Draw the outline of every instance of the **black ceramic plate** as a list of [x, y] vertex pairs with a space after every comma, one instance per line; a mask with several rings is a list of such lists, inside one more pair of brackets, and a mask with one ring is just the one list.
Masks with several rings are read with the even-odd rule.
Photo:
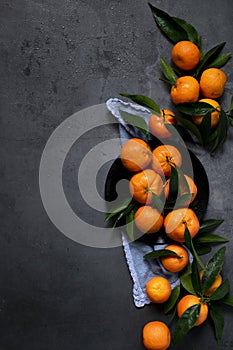
[[[203, 217], [207, 208], [209, 196], [209, 185], [207, 176], [205, 170], [203, 166], [199, 160], [193, 152], [189, 151], [190, 156], [193, 168], [194, 180], [198, 190], [197, 196], [195, 200], [195, 206], [194, 210], [200, 221]], [[110, 202], [117, 199], [117, 194], [116, 187], [120, 180], [125, 179], [129, 180], [132, 176], [132, 172], [128, 171], [123, 165], [119, 157], [113, 163], [109, 171], [106, 179], [105, 190], [105, 199]], [[125, 191], [125, 198], [129, 195], [128, 186], [129, 185], [125, 184], [125, 190], [123, 187], [123, 191]], [[122, 194], [122, 188], [121, 191]]]

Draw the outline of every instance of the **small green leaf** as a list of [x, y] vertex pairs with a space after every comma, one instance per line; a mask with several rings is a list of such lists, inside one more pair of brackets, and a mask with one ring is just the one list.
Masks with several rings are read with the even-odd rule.
[[202, 116], [207, 114], [215, 110], [215, 108], [209, 104], [205, 102], [194, 102], [190, 103], [184, 103], [180, 104], [177, 106], [176, 107], [180, 112], [186, 114], [190, 116]]
[[220, 343], [224, 326], [224, 318], [223, 313], [220, 306], [214, 303], [210, 303], [212, 304], [209, 304], [209, 308], [210, 316], [212, 320], [214, 326], [215, 332], [215, 336], [218, 343]]
[[173, 251], [166, 249], [163, 249], [159, 250], [155, 250], [150, 253], [149, 253], [145, 255], [144, 256], [145, 259], [154, 259], [159, 258], [165, 256], [176, 256], [177, 258], [181, 258], [178, 254]]
[[211, 293], [210, 299], [213, 301], [221, 300], [222, 299], [229, 293], [230, 289], [230, 285], [229, 280], [225, 280], [213, 293], [212, 295]]
[[180, 294], [180, 287], [179, 285], [177, 286], [173, 289], [170, 297], [166, 303], [164, 305], [164, 313], [166, 314], [170, 312], [173, 308], [175, 306]]
[[225, 53], [227, 54], [222, 54], [220, 55], [209, 64], [206, 68], [220, 68], [224, 66], [228, 61], [231, 57], [231, 54], [229, 53]]
[[205, 268], [204, 267], [204, 271], [202, 279], [202, 289], [203, 295], [210, 288], [215, 281], [222, 268], [224, 261], [226, 247], [223, 247], [218, 250], [208, 262]]
[[175, 21], [178, 24], [185, 30], [188, 36], [189, 41], [191, 41], [197, 45], [199, 48], [201, 44], [201, 43], [199, 39], [199, 36], [197, 31], [192, 25], [188, 23], [184, 20], [179, 18], [173, 17], [172, 17]]
[[204, 232], [200, 234], [200, 231], [198, 235], [198, 236], [195, 241], [197, 243], [224, 243], [229, 242], [229, 240], [221, 236], [215, 234], [209, 233], [208, 232], [204, 233]]
[[126, 94], [124, 93], [119, 95], [126, 97], [130, 99], [134, 102], [140, 105], [148, 108], [154, 111], [160, 115], [160, 108], [155, 101], [148, 97], [143, 95], [136, 95]]
[[157, 25], [162, 32], [162, 33], [166, 35], [168, 39], [172, 41], [174, 43], [176, 43], [183, 40], [188, 40], [188, 36], [185, 30], [169, 15], [165, 12], [157, 8], [151, 4], [149, 3], [154, 19]]
[[[192, 121], [189, 120], [179, 116], [179, 118], [176, 114], [175, 119], [176, 119], [188, 130], [192, 132], [197, 138], [198, 141], [200, 145], [204, 145], [203, 144], [202, 136], [198, 128], [194, 125]], [[175, 107], [178, 108], [178, 106]]]
[[134, 216], [135, 212], [133, 211], [131, 211], [126, 217], [126, 231], [130, 240], [133, 241], [134, 241]]
[[225, 298], [221, 299], [222, 300], [220, 301], [226, 305], [233, 307], [233, 296], [226, 296]]
[[208, 232], [213, 230], [219, 226], [219, 225], [223, 223], [224, 220], [218, 219], [219, 220], [213, 219], [210, 219], [203, 221], [200, 227], [199, 234], [204, 232]]
[[166, 63], [164, 59], [163, 59], [161, 55], [160, 60], [160, 61], [163, 73], [166, 78], [171, 84], [172, 85], [176, 85], [176, 82], [177, 78], [175, 73], [172, 67]]
[[192, 272], [191, 276], [192, 282], [193, 287], [196, 293], [194, 294], [199, 295], [201, 295], [201, 283], [200, 279], [199, 272], [196, 260], [194, 259], [193, 263], [192, 264]]
[[190, 233], [188, 229], [188, 227], [186, 227], [184, 234], [185, 242], [189, 250], [191, 251], [199, 265], [200, 265], [203, 270], [205, 266], [204, 265], [197, 253], [193, 244], [192, 239], [190, 235]]
[[176, 167], [177, 169], [178, 174], [179, 176], [179, 180], [184, 193], [190, 194], [190, 190], [189, 185], [186, 178], [184, 173], [182, 169], [180, 167]]
[[200, 310], [201, 304], [196, 304], [187, 309], [182, 315], [178, 321], [174, 332], [174, 339], [173, 337], [174, 344], [176, 344], [187, 334], [189, 330], [193, 328], [195, 324], [198, 319], [200, 314]]
[[233, 109], [233, 95], [231, 98], [231, 103], [229, 109], [228, 108], [227, 112], [231, 112]]
[[105, 221], [108, 221], [109, 220], [114, 216], [120, 212], [124, 210], [128, 207], [132, 200], [133, 199], [129, 197], [127, 198], [118, 206], [110, 210], [112, 211], [106, 215]]
[[147, 137], [148, 137], [148, 126], [143, 117], [137, 115], [131, 114], [127, 112], [120, 110], [119, 111], [122, 117], [126, 123], [132, 125], [136, 127]]
[[225, 45], [225, 42], [222, 43], [214, 47], [207, 52], [202, 58], [196, 70], [195, 75], [196, 76], [198, 76], [200, 72], [208, 66], [212, 61], [216, 59], [216, 58], [220, 53]]
[[178, 207], [183, 205], [191, 200], [191, 198], [195, 195], [192, 193], [188, 193], [186, 194], [185, 194], [179, 197], [176, 202], [176, 207]]

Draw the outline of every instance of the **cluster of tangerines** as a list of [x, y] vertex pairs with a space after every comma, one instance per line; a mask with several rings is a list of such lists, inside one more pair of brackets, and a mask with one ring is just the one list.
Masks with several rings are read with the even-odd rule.
[[[188, 228], [192, 239], [198, 233], [200, 226], [199, 221], [194, 211], [187, 206], [194, 200], [197, 194], [197, 187], [192, 179], [184, 174], [188, 187], [184, 186], [180, 180], [179, 185], [179, 196], [187, 192], [192, 194], [191, 199], [182, 204], [183, 207], [172, 210], [164, 217], [160, 210], [153, 205], [153, 195], [161, 197], [162, 192], [168, 199], [170, 187], [170, 176], [172, 167], [179, 168], [182, 164], [182, 156], [179, 150], [175, 147], [171, 145], [161, 145], [152, 150], [146, 142], [138, 138], [133, 138], [125, 142], [121, 150], [120, 157], [124, 167], [132, 173], [129, 184], [129, 190], [135, 201], [141, 205], [135, 213], [134, 222], [138, 229], [145, 234], [152, 234], [158, 232], [163, 227], [167, 236], [175, 242], [167, 245], [165, 249], [174, 254], [162, 256], [160, 259], [161, 263], [166, 270], [172, 272], [180, 272], [189, 264], [189, 256], [187, 250], [181, 243], [185, 241], [185, 229]], [[153, 321], [145, 325], [143, 329], [143, 342], [146, 349], [153, 350], [164, 350], [169, 347], [171, 338], [170, 331], [166, 324], [160, 321]], [[160, 304], [165, 302], [170, 298], [172, 290], [170, 283], [164, 276], [155, 276], [146, 283], [146, 292], [151, 302]], [[200, 314], [195, 326], [202, 324], [206, 320], [208, 313], [208, 305], [195, 295], [190, 294], [183, 297], [179, 302], [177, 306], [177, 313], [180, 318], [186, 310], [192, 306], [201, 303]], [[219, 287], [222, 282], [222, 278], [220, 274], [211, 287], [204, 295], [209, 296]], [[200, 273], [200, 279], [202, 279], [203, 269]], [[152, 114], [149, 125], [154, 116]]]

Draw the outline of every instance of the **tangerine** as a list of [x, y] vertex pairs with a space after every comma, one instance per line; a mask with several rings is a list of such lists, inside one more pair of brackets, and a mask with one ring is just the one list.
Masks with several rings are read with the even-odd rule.
[[194, 69], [198, 64], [200, 60], [200, 51], [198, 47], [193, 42], [189, 41], [181, 41], [177, 43], [173, 46], [172, 53], [172, 59], [175, 65], [179, 68], [186, 71]]
[[198, 81], [193, 77], [191, 76], [181, 76], [183, 77], [178, 78], [175, 85], [172, 86], [170, 94], [172, 101], [175, 104], [185, 103], [188, 102], [194, 102], [198, 101], [199, 93], [199, 89], [200, 89]]
[[143, 329], [143, 343], [146, 349], [149, 350], [165, 350], [169, 348], [171, 339], [170, 331], [166, 324], [162, 322], [158, 321], [153, 321], [146, 324]]
[[201, 303], [200, 313], [199, 317], [195, 324], [195, 326], [197, 326], [203, 323], [206, 319], [208, 315], [208, 305], [204, 301], [202, 304], [200, 300], [201, 299], [196, 296], [191, 294], [183, 297], [179, 302], [177, 306], [177, 312], [179, 317], [181, 317], [184, 312], [189, 308], [197, 304]]
[[175, 147], [171, 145], [161, 145], [159, 146], [153, 150], [152, 165], [153, 170], [161, 175], [170, 176], [171, 166], [178, 166], [180, 167], [182, 163], [182, 157], [178, 149]]
[[179, 256], [177, 257], [176, 255], [172, 256], [173, 255], [165, 256], [161, 257], [161, 262], [165, 269], [171, 272], [178, 272], [184, 269], [187, 265], [189, 261], [189, 259], [187, 251], [185, 248], [179, 245], [175, 244], [173, 244], [166, 246], [165, 249], [170, 250], [174, 252]]
[[200, 81], [200, 90], [203, 96], [211, 99], [215, 99], [219, 97], [223, 94], [226, 81], [227, 81], [227, 77], [226, 75], [221, 69], [217, 68], [209, 68], [205, 70], [204, 70], [201, 76]]
[[165, 278], [161, 276], [156, 276], [152, 278], [146, 283], [146, 292], [149, 299], [154, 303], [162, 303], [166, 302], [169, 298], [172, 290], [169, 281]]
[[184, 242], [185, 240], [184, 235], [186, 227], [187, 227], [190, 233], [191, 238], [193, 238], [198, 232], [200, 228], [200, 224], [198, 219], [196, 215], [192, 209], [188, 208], [179, 208], [181, 209], [176, 209], [168, 213], [164, 220], [164, 225], [165, 231], [169, 238], [173, 239], [175, 241], [180, 242]]
[[133, 172], [137, 172], [147, 167], [151, 161], [152, 155], [151, 150], [148, 144], [144, 141], [138, 138], [132, 138], [124, 143], [123, 147], [121, 148], [120, 157], [123, 164], [125, 168]]
[[163, 181], [161, 177], [161, 176], [151, 169], [146, 169], [132, 176], [129, 183], [129, 189], [131, 194], [136, 201], [140, 203], [146, 203], [148, 204], [152, 203], [153, 199], [153, 193], [159, 196], [161, 193], [163, 189]]
[[136, 226], [141, 232], [149, 234], [158, 232], [162, 226], [163, 224], [163, 217], [160, 212], [156, 209], [150, 206], [142, 206], [137, 210], [135, 214], [134, 221]]
[[151, 115], [149, 121], [149, 127], [150, 131], [155, 137], [162, 138], [167, 138], [171, 136], [171, 134], [166, 125], [169, 124], [174, 124], [176, 123], [176, 119], [174, 118], [174, 114], [172, 111], [165, 109], [161, 109], [160, 111], [160, 115], [154, 114]]

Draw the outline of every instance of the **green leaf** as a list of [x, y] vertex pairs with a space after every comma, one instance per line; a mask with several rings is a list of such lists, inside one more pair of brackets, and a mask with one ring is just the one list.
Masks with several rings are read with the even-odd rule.
[[211, 151], [213, 153], [219, 146], [220, 145], [224, 143], [226, 139], [227, 135], [228, 125], [228, 118], [225, 112], [221, 109], [219, 117], [220, 119], [218, 126], [216, 130], [217, 132], [216, 141]]
[[231, 112], [233, 109], [233, 95], [231, 98], [231, 103], [229, 109], [228, 108], [227, 112]]
[[224, 318], [223, 313], [220, 306], [216, 304], [211, 303], [210, 305], [209, 303], [209, 310], [210, 316], [212, 320], [214, 326], [215, 332], [215, 336], [218, 343], [220, 343], [222, 336], [224, 325]]
[[126, 217], [126, 231], [130, 240], [133, 241], [134, 241], [134, 213], [135, 215], [134, 211], [131, 211]]
[[172, 85], [176, 85], [176, 82], [177, 78], [175, 73], [172, 67], [166, 63], [164, 59], [163, 59], [161, 55], [160, 60], [160, 61], [163, 73], [166, 78], [171, 84]]
[[192, 272], [191, 276], [193, 288], [194, 288], [196, 296], [197, 295], [201, 295], [201, 283], [200, 279], [199, 272], [196, 260], [194, 259], [193, 263], [192, 264]]
[[174, 344], [176, 344], [187, 334], [189, 330], [193, 328], [195, 324], [198, 319], [200, 314], [200, 310], [201, 304], [196, 304], [187, 309], [180, 318], [177, 323], [176, 326], [174, 333], [174, 339], [173, 337]]
[[185, 290], [186, 290], [191, 294], [197, 295], [196, 294], [196, 293], [193, 286], [192, 281], [191, 275], [192, 273], [192, 268], [190, 264], [188, 264], [186, 268], [180, 277], [181, 284]]
[[186, 194], [185, 194], [179, 197], [176, 202], [176, 207], [178, 207], [183, 205], [191, 200], [191, 198], [195, 195], [192, 193], [188, 193]]
[[215, 301], [223, 299], [229, 293], [230, 289], [230, 284], [228, 279], [227, 279], [211, 294], [210, 299], [213, 301]]
[[[189, 120], [182, 117], [176, 115], [175, 118], [176, 119], [188, 130], [192, 132], [197, 138], [198, 141], [200, 145], [204, 145], [203, 144], [202, 136], [199, 130], [194, 124], [193, 122]], [[177, 109], [180, 106], [176, 106]]]
[[199, 233], [198, 234], [205, 232], [208, 232], [213, 230], [219, 226], [221, 224], [222, 224], [224, 220], [218, 219], [219, 220], [213, 219], [209, 219], [204, 221], [203, 221], [200, 227]]
[[169, 15], [165, 12], [157, 8], [151, 4], [149, 3], [154, 19], [157, 25], [162, 32], [162, 33], [166, 35], [168, 39], [174, 43], [176, 43], [183, 40], [188, 40], [188, 36], [185, 30]]
[[220, 68], [224, 66], [228, 61], [231, 57], [231, 54], [229, 53], [225, 53], [227, 54], [222, 54], [220, 55], [209, 64], [206, 68]]
[[204, 265], [197, 253], [193, 244], [192, 239], [190, 235], [190, 233], [188, 229], [188, 227], [186, 227], [184, 234], [185, 242], [188, 248], [192, 253], [198, 263], [201, 267], [203, 270], [205, 266]]
[[169, 189], [168, 202], [174, 202], [176, 199], [178, 195], [179, 185], [178, 173], [176, 167], [171, 166], [171, 171], [170, 178]]
[[209, 104], [205, 102], [193, 102], [191, 103], [183, 103], [176, 106], [177, 109], [182, 113], [186, 114], [190, 116], [202, 116], [207, 114], [215, 110], [215, 108]]
[[153, 191], [152, 194], [152, 205], [161, 213], [163, 212], [164, 208], [164, 204], [160, 197], [156, 194]]
[[222, 50], [225, 45], [225, 42], [222, 43], [216, 46], [211, 49], [204, 55], [200, 61], [200, 62], [195, 72], [195, 76], [198, 76], [200, 72], [208, 66], [218, 56]]
[[122, 94], [119, 95], [126, 97], [130, 99], [134, 102], [140, 105], [148, 108], [154, 111], [160, 115], [160, 108], [155, 101], [148, 97], [143, 95], [134, 95], [122, 93]]
[[173, 308], [175, 306], [180, 294], [180, 287], [179, 285], [177, 286], [173, 289], [170, 297], [166, 303], [164, 305], [164, 313], [166, 314], [170, 312]]
[[204, 267], [204, 271], [202, 279], [202, 293], [205, 294], [215, 281], [222, 268], [224, 261], [226, 247], [223, 247], [218, 250], [208, 262], [205, 268]]
[[176, 167], [177, 169], [178, 174], [179, 176], [179, 180], [181, 184], [183, 191], [184, 192], [188, 193], [189, 195], [190, 191], [189, 185], [187, 181], [187, 180], [183, 171], [180, 167]]
[[205, 144], [207, 144], [211, 133], [212, 132], [211, 127], [211, 112], [210, 112], [206, 114], [202, 120], [201, 125], [200, 123], [199, 128], [201, 132], [204, 143]]
[[229, 306], [232, 306], [233, 308], [233, 296], [226, 296], [225, 298], [221, 299], [221, 302]]
[[143, 117], [137, 115], [131, 114], [127, 112], [120, 110], [119, 111], [122, 117], [126, 123], [132, 125], [136, 127], [147, 137], [148, 137], [148, 126]]
[[181, 258], [178, 254], [173, 251], [166, 249], [163, 249], [159, 250], [155, 250], [150, 253], [149, 253], [145, 255], [144, 256], [145, 259], [154, 259], [159, 258], [165, 256], [176, 256], [177, 258]]
[[212, 249], [210, 245], [206, 244], [200, 244], [202, 245], [195, 246], [196, 251], [198, 255], [199, 256], [204, 255], [210, 253]]
[[112, 211], [106, 215], [105, 221], [108, 221], [109, 220], [114, 216], [120, 212], [124, 210], [128, 207], [132, 200], [133, 199], [129, 197], [127, 198], [120, 204], [116, 207], [110, 210]]
[[229, 242], [229, 240], [221, 236], [215, 234], [209, 233], [208, 232], [204, 233], [204, 232], [200, 234], [200, 231], [198, 235], [198, 236], [195, 241], [197, 243], [224, 243]]
[[192, 25], [188, 23], [184, 20], [179, 18], [173, 17], [172, 17], [175, 21], [178, 24], [185, 30], [188, 36], [188, 40], [193, 42], [194, 43], [199, 47], [201, 46], [201, 43], [199, 39], [199, 36], [197, 31]]

